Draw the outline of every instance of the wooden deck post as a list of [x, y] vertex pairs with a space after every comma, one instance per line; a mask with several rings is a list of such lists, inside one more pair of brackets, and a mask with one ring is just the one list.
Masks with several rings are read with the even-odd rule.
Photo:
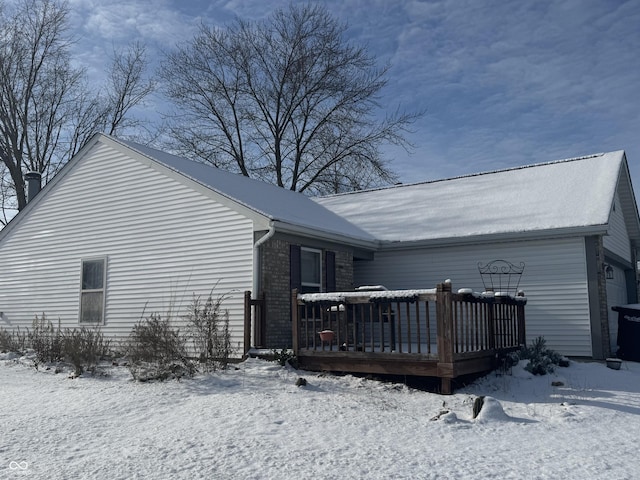
[[436, 302], [437, 330], [438, 357], [440, 362], [449, 363], [453, 362], [453, 354], [454, 350], [453, 339], [453, 329], [451, 283], [442, 283], [437, 285], [436, 290]]
[[454, 374], [453, 369], [453, 355], [454, 351], [453, 336], [453, 319], [452, 296], [452, 288], [451, 283], [446, 282], [436, 285], [436, 306], [437, 334], [438, 364], [439, 374], [441, 381], [441, 394], [452, 394], [451, 380]]
[[248, 353], [251, 347], [251, 334], [252, 318], [251, 295], [251, 291], [245, 291], [244, 298], [244, 351], [243, 358], [247, 358]]
[[452, 388], [452, 379], [447, 377], [443, 377], [440, 379], [441, 383], [440, 391], [439, 393], [443, 395], [450, 395], [453, 393]]
[[294, 356], [298, 356], [299, 350], [299, 309], [297, 295], [298, 297], [298, 289], [293, 289], [291, 295], [292, 326], [292, 348]]

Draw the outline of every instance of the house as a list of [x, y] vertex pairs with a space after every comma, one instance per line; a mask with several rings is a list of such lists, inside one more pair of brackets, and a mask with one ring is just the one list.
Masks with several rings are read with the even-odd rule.
[[264, 347], [283, 347], [291, 344], [290, 288], [313, 291], [353, 288], [353, 258], [371, 258], [376, 245], [374, 237], [303, 195], [139, 145], [97, 133], [1, 232], [0, 242], [0, 327], [7, 329], [31, 327], [34, 317], [43, 314], [55, 324], [68, 327], [100, 325], [105, 334], [118, 339], [125, 338], [140, 319], [155, 313], [185, 328], [184, 312], [195, 297], [226, 296], [222, 307], [228, 310], [233, 344], [242, 355], [244, 303], [244, 291], [266, 292], [266, 315], [270, 322], [263, 330]]
[[184, 313], [194, 298], [223, 295], [232, 332], [232, 344], [242, 354], [245, 310], [244, 292], [251, 291], [255, 299], [264, 295], [264, 323], [256, 326], [254, 346], [269, 348], [288, 348], [292, 343], [291, 289], [303, 292], [349, 291], [360, 285], [380, 284], [393, 289], [430, 288], [450, 277], [456, 287], [482, 288], [477, 265], [499, 258], [527, 265], [520, 284], [527, 297], [527, 338], [544, 335], [550, 346], [568, 355], [602, 358], [614, 347], [616, 315], [608, 319], [610, 306], [636, 302], [636, 246], [640, 238], [640, 221], [623, 151], [458, 178], [310, 199], [304, 195], [133, 143], [97, 133], [38, 194], [32, 187], [29, 203], [0, 233], [0, 328], [30, 327], [35, 316], [41, 314], [64, 327], [100, 325], [104, 334], [123, 340], [139, 320], [155, 312], [184, 329]]
[[317, 202], [375, 237], [379, 243], [372, 259], [354, 259], [354, 279], [356, 284], [382, 284], [391, 289], [413, 288], [417, 285], [431, 285], [450, 277], [458, 287], [468, 287], [481, 291], [483, 287], [478, 267], [498, 258], [525, 267], [519, 286], [527, 297], [526, 325], [528, 340], [544, 335], [550, 347], [570, 356], [603, 358], [616, 351], [617, 314], [609, 307], [637, 302], [636, 251], [640, 241], [640, 224], [625, 153], [619, 151], [450, 179], [319, 198]]

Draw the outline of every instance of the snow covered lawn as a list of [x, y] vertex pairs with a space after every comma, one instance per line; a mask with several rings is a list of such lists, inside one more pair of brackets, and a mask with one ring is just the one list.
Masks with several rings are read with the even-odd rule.
[[[401, 479], [626, 479], [639, 478], [638, 437], [640, 430], [640, 364], [625, 362], [619, 372], [598, 363], [575, 363], [548, 376], [533, 377], [518, 365], [511, 376], [490, 375], [448, 397], [349, 376], [328, 376], [293, 370], [260, 360], [250, 360], [225, 373], [199, 376], [190, 380], [149, 383], [134, 383], [125, 367], [112, 367], [108, 377], [66, 378], [68, 374], [38, 371], [6, 356], [0, 362], [0, 478], [86, 479], [283, 479]], [[490, 396], [478, 420], [472, 420], [472, 404], [477, 395]], [[294, 385], [301, 375], [309, 381], [305, 388]]]

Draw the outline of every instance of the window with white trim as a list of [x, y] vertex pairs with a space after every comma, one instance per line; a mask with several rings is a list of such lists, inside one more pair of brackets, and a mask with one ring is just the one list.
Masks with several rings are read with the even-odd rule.
[[92, 259], [82, 260], [81, 273], [80, 312], [79, 319], [80, 323], [103, 323], [104, 319], [105, 294], [106, 274], [106, 258], [94, 258]]
[[320, 250], [303, 247], [301, 249], [301, 293], [316, 293], [322, 291], [322, 251]]

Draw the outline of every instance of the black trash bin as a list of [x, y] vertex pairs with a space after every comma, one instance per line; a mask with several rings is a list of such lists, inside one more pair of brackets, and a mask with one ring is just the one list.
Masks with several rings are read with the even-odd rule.
[[618, 312], [618, 326], [617, 343], [618, 347], [617, 356], [622, 359], [633, 361], [640, 361], [640, 304], [631, 304], [633, 305], [613, 306], [612, 310]]

